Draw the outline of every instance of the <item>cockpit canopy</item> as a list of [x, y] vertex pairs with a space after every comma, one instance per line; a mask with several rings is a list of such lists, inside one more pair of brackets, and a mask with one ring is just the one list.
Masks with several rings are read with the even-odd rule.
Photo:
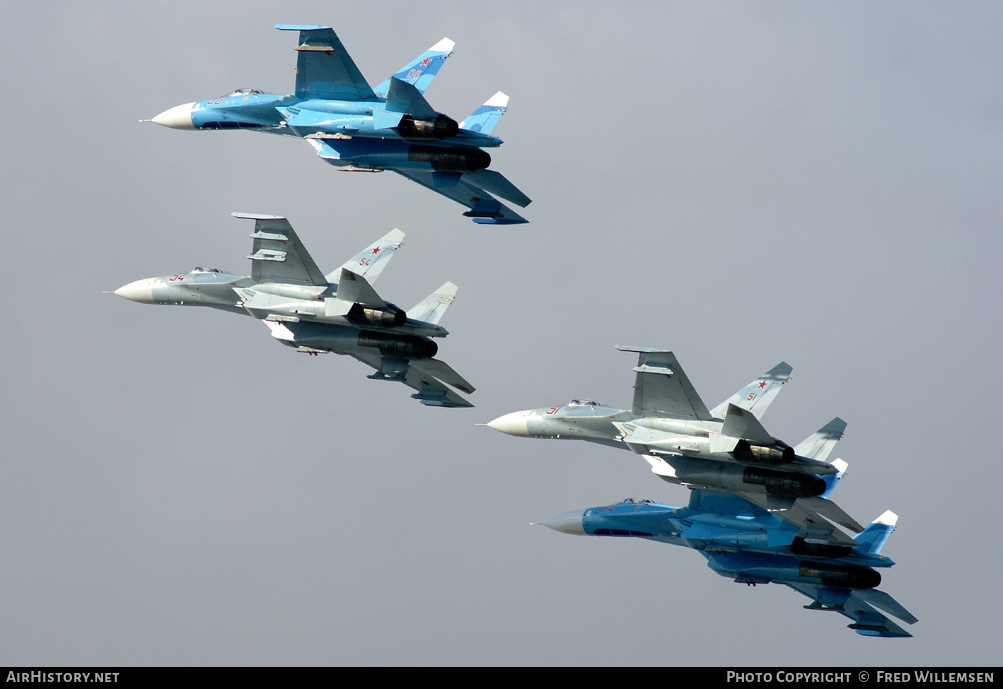
[[616, 504], [620, 505], [652, 505], [656, 504], [656, 501], [646, 498], [627, 498]]
[[570, 407], [582, 407], [586, 406], [590, 407], [605, 406], [601, 403], [594, 400], [584, 399], [573, 399], [565, 406]]
[[256, 89], [246, 88], [239, 88], [234, 90], [230, 93], [220, 96], [220, 98], [228, 98], [236, 96], [249, 95], [262, 95], [266, 92]]
[[217, 274], [223, 272], [219, 269], [212, 267], [204, 266], [197, 266], [191, 270], [189, 274]]

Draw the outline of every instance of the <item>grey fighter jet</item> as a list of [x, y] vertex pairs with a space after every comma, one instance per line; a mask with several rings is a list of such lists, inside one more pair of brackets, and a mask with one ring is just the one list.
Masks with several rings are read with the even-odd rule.
[[[670, 482], [697, 488], [731, 491], [803, 528], [809, 528], [821, 516], [858, 534], [863, 527], [826, 498], [848, 465], [842, 460], [826, 461], [847, 425], [838, 416], [794, 448], [769, 434], [759, 421], [793, 371], [787, 363], [780, 363], [712, 409], [707, 408], [670, 350], [617, 346], [618, 350], [638, 353], [632, 408], [620, 410], [589, 399], [576, 399], [563, 406], [513, 412], [488, 422], [490, 428], [515, 436], [539, 438], [583, 440], [621, 448], [643, 455], [656, 475]], [[852, 539], [837, 530], [829, 541], [847, 543]]]
[[448, 388], [447, 384], [469, 394], [476, 389], [444, 362], [434, 358], [439, 346], [430, 338], [445, 337], [449, 332], [437, 324], [454, 297], [458, 288], [449, 281], [407, 312], [381, 298], [371, 286], [401, 244], [405, 233], [395, 229], [325, 277], [307, 251], [285, 217], [233, 213], [235, 217], [254, 220], [251, 277], [244, 277], [200, 265], [188, 273], [134, 281], [114, 291], [117, 295], [139, 303], [204, 306], [252, 316], [263, 321], [278, 341], [308, 354], [334, 353], [350, 355], [376, 370], [369, 378], [401, 382], [418, 391], [411, 396], [427, 406], [466, 407], [474, 406]]

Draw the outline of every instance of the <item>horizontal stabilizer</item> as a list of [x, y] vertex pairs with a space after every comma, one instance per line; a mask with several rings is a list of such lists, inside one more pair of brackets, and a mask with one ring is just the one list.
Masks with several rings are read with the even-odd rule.
[[531, 199], [522, 192], [501, 174], [495, 171], [487, 169], [465, 174], [465, 179], [470, 182], [501, 198], [516, 204], [524, 208], [531, 203]]
[[394, 169], [393, 171], [470, 209], [463, 214], [479, 224], [520, 224], [528, 221], [493, 197], [489, 191], [475, 182], [470, 173], [463, 174], [456, 184], [443, 185], [441, 178], [436, 178], [436, 173], [429, 171], [410, 169]]
[[338, 283], [337, 298], [349, 302], [356, 303], [375, 308], [385, 308], [387, 304], [375, 291], [365, 278], [347, 269], [343, 269]]
[[774, 440], [751, 411], [746, 410], [729, 402], [720, 434], [733, 438], [745, 439], [761, 445], [772, 445]]
[[475, 392], [475, 388], [447, 364], [441, 360], [435, 359], [422, 359], [412, 361], [411, 368], [421, 373], [432, 376], [468, 394]]
[[437, 190], [455, 186], [462, 181], [463, 173], [450, 171], [433, 171], [432, 178], [433, 188]]
[[384, 129], [392, 129], [397, 128], [406, 112], [399, 112], [387, 109], [374, 110], [373, 117], [373, 128], [377, 130]]
[[862, 530], [856, 522], [831, 501], [815, 498], [787, 498], [760, 493], [748, 492], [738, 492], [740, 496], [775, 515], [780, 517], [817, 537], [824, 537], [832, 543], [854, 547], [858, 545], [857, 541], [833, 526], [832, 522], [843, 525], [855, 533]]
[[916, 623], [919, 620], [907, 610], [890, 595], [877, 589], [865, 589], [857, 592], [857, 595], [875, 607], [904, 621], [910, 624]]
[[854, 519], [834, 502], [830, 500], [817, 497], [803, 498], [798, 500], [803, 506], [813, 510], [825, 518], [855, 533], [862, 531], [863, 527]]
[[403, 244], [404, 233], [395, 228], [345, 263], [336, 270], [327, 275], [326, 279], [330, 282], [337, 282], [340, 278], [342, 270], [346, 269], [356, 274], [364, 277], [371, 283], [375, 282], [394, 254]]
[[347, 317], [356, 303], [350, 301], [346, 301], [336, 298], [325, 298], [324, 301], [325, 308], [324, 315], [327, 318], [342, 317]]
[[442, 317], [449, 305], [453, 303], [458, 287], [451, 282], [447, 282], [437, 290], [407, 311], [409, 318], [433, 324], [437, 324]]
[[[813, 600], [805, 609], [837, 612], [854, 621], [847, 627], [862, 635], [892, 638], [905, 638], [913, 636], [879, 611], [877, 607], [887, 606], [904, 613], [914, 622], [915, 619], [889, 596], [876, 589], [842, 589], [800, 582], [784, 581], [782, 583]], [[897, 612], [887, 611], [897, 616]]]
[[717, 454], [730, 453], [735, 449], [740, 439], [715, 432], [709, 432], [709, 452]]
[[410, 114], [416, 119], [429, 120], [434, 120], [438, 114], [419, 91], [411, 83], [392, 77], [390, 81], [390, 86], [385, 107], [388, 112]]
[[427, 406], [454, 407], [472, 407], [473, 405], [450, 390], [439, 380], [427, 371], [421, 370], [421, 365], [429, 360], [412, 360], [405, 378], [404, 383], [417, 391], [412, 397]]
[[490, 135], [496, 126], [502, 115], [506, 112], [509, 99], [507, 95], [499, 91], [478, 108], [468, 117], [459, 124], [459, 128], [486, 135]]
[[[369, 351], [355, 350], [347, 353], [376, 371], [369, 378], [400, 382], [418, 392], [410, 396], [428, 406], [453, 407], [472, 407], [473, 405], [452, 391], [427, 368], [436, 368], [434, 364], [423, 369], [422, 365], [431, 360], [401, 359], [394, 357], [384, 357], [377, 353]], [[457, 379], [463, 380], [459, 375], [453, 372]], [[472, 386], [463, 381], [472, 390]], [[449, 366], [444, 365], [450, 372]]]

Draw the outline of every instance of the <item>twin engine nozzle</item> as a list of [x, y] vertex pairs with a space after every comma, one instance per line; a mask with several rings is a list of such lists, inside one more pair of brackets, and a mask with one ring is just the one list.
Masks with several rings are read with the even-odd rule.
[[407, 320], [406, 312], [395, 305], [389, 303], [384, 309], [371, 309], [356, 303], [351, 308], [346, 316], [349, 322], [355, 325], [364, 325], [382, 327], [398, 327], [404, 325]]
[[790, 464], [796, 459], [795, 449], [787, 445], [779, 443], [773, 446], [755, 445], [744, 439], [740, 439], [732, 452], [733, 456], [740, 461], [772, 465]]
[[456, 136], [459, 130], [458, 123], [448, 116], [438, 113], [434, 120], [414, 119], [412, 115], [405, 114], [400, 121], [397, 128], [398, 133], [404, 140], [440, 140]]

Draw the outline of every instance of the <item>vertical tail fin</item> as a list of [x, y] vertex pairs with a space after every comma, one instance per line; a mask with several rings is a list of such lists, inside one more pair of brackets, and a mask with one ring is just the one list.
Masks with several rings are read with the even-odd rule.
[[457, 287], [453, 282], [448, 282], [406, 312], [409, 318], [433, 324], [437, 324], [450, 304], [454, 301], [457, 291]]
[[[392, 77], [409, 83], [423, 94], [428, 88], [446, 60], [451, 56], [455, 43], [448, 38], [444, 38], [396, 72]], [[374, 89], [377, 97], [386, 99], [390, 88], [391, 78], [388, 78]]]
[[[837, 443], [842, 437], [846, 427], [846, 422], [839, 418], [835, 417], [812, 435], [796, 445], [794, 449], [797, 456], [821, 462], [825, 462]], [[829, 463], [838, 470], [836, 474], [823, 476], [827, 488], [821, 497], [828, 498], [840, 479], [844, 476], [848, 465], [844, 460], [838, 458]]]
[[370, 283], [375, 281], [398, 249], [403, 245], [404, 232], [395, 228], [345, 263], [336, 270], [327, 275], [327, 280], [333, 283], [338, 282], [344, 268], [356, 274], [367, 278]]
[[487, 135], [491, 134], [501, 117], [506, 111], [509, 97], [500, 90], [459, 124], [459, 128]]
[[860, 545], [862, 551], [873, 554], [879, 554], [882, 548], [895, 528], [898, 516], [889, 510], [887, 510], [858, 534], [854, 538]]
[[822, 477], [826, 485], [826, 490], [820, 497], [825, 498], [829, 498], [840, 479], [844, 476], [848, 467], [848, 463], [838, 458], [829, 463], [837, 469], [837, 473], [832, 475], [826, 475]]
[[821, 461], [825, 461], [837, 443], [843, 436], [847, 423], [838, 417], [835, 417], [820, 429], [800, 443], [795, 448], [795, 453], [799, 456]]
[[784, 361], [754, 380], [709, 412], [716, 418], [723, 418], [727, 412], [729, 404], [733, 404], [752, 413], [757, 419], [761, 419], [772, 402], [779, 393], [782, 387], [789, 379], [793, 368]]

